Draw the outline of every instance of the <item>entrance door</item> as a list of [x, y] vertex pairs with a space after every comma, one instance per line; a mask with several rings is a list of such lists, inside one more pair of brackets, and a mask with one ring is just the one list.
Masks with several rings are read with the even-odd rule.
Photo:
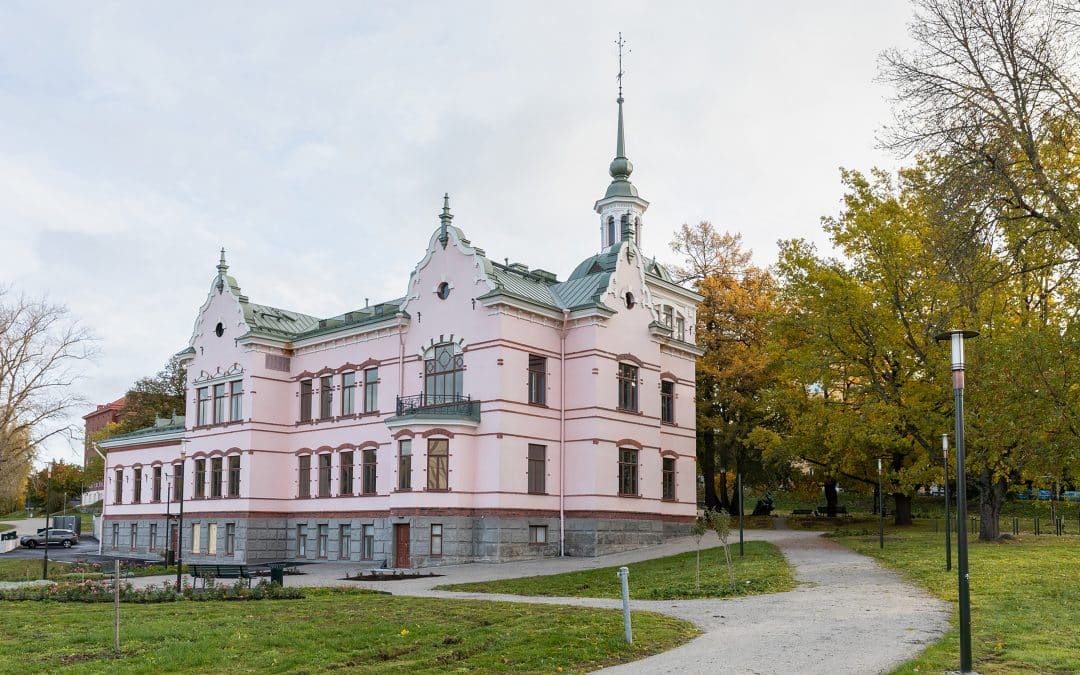
[[395, 568], [410, 568], [410, 526], [407, 524], [394, 524], [395, 558]]

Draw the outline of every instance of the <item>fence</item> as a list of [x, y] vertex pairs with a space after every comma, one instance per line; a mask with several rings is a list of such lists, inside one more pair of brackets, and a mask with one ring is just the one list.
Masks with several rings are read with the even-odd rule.
[[[1053, 534], [1058, 536], [1076, 534], [1080, 535], [1080, 513], [1075, 518], [1060, 516], [1054, 518], [1037, 516], [1025, 517], [1001, 517], [998, 521], [1000, 532], [1010, 532], [1015, 536], [1025, 533], [1036, 535]], [[978, 533], [981, 519], [977, 516], [970, 516], [969, 533]], [[934, 532], [943, 531], [944, 517], [932, 517]], [[957, 525], [955, 515], [951, 520], [951, 532], [957, 532]]]

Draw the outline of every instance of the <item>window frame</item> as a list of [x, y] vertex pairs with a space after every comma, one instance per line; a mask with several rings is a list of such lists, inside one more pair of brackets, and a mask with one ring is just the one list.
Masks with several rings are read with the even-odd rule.
[[307, 524], [296, 524], [296, 535], [297, 557], [300, 558], [307, 558]]
[[298, 498], [311, 498], [311, 454], [298, 455]]
[[210, 484], [210, 497], [213, 499], [220, 499], [223, 495], [224, 467], [223, 457], [211, 457]]
[[[449, 438], [429, 438], [427, 446], [427, 491], [449, 491]], [[433, 449], [440, 450], [433, 453]]]
[[356, 410], [356, 401], [355, 397], [357, 384], [355, 371], [348, 371], [341, 374], [341, 388], [342, 392], [341, 403], [341, 416], [353, 415]]
[[319, 379], [319, 420], [327, 420], [333, 418], [333, 376], [324, 376]]
[[662, 501], [676, 501], [677, 497], [676, 492], [676, 481], [677, 463], [675, 457], [667, 456], [662, 456], [662, 466], [661, 470], [662, 482]]
[[[430, 348], [431, 358], [424, 358], [424, 403], [431, 405], [457, 401], [463, 397], [463, 386], [465, 367], [463, 354], [458, 352], [458, 346], [454, 343], [441, 343]], [[449, 350], [449, 360], [446, 364], [441, 363], [442, 357]]]
[[226, 408], [226, 390], [227, 392], [226, 382], [214, 383], [212, 388], [213, 398], [212, 412], [213, 410], [212, 424], [223, 424], [228, 420], [225, 418]]
[[316, 557], [319, 559], [328, 559], [329, 527], [327, 523], [321, 523], [317, 525], [317, 553]]
[[412, 491], [412, 439], [400, 439], [398, 445], [398, 491]]
[[374, 559], [374, 524], [363, 524], [361, 527], [361, 551], [360, 560], [370, 560]]
[[243, 420], [243, 380], [234, 380], [229, 383], [229, 396], [230, 402], [229, 406], [230, 412], [229, 416], [231, 422], [239, 422]]
[[114, 470], [114, 504], [123, 504], [122, 498], [123, 496], [123, 484], [124, 472], [123, 468], [118, 468]]
[[[639, 469], [640, 453], [638, 449], [630, 447], [618, 447], [618, 496], [640, 496]], [[631, 487], [632, 491], [627, 490], [626, 487]]]
[[195, 523], [191, 524], [191, 554], [201, 554], [202, 544], [201, 546], [202, 532], [201, 523]]
[[142, 501], [142, 467], [133, 467], [133, 473], [132, 477], [133, 485], [133, 495], [132, 504], [140, 504]]
[[204, 499], [206, 496], [205, 484], [206, 478], [206, 462], [205, 458], [199, 458], [195, 460], [193, 494], [193, 499]]
[[240, 496], [241, 464], [241, 459], [240, 455], [228, 455], [227, 478], [227, 486], [226, 495], [230, 498], [237, 498]]
[[634, 364], [619, 362], [617, 372], [618, 392], [617, 409], [626, 412], [639, 412], [638, 384], [639, 368]]
[[546, 487], [546, 462], [547, 458], [546, 451], [547, 445], [529, 443], [527, 447], [527, 493], [540, 495], [547, 494]]
[[156, 503], [160, 503], [161, 499], [162, 485], [163, 469], [161, 465], [155, 465], [152, 469], [152, 502]]
[[217, 543], [218, 523], [209, 523], [207, 526], [207, 555], [217, 555]]
[[377, 495], [377, 448], [365, 448], [361, 451], [362, 469], [362, 476], [361, 495]]
[[[660, 413], [661, 423], [675, 425], [675, 382], [667, 379], [662, 379], [660, 387], [661, 409]], [[670, 391], [664, 389], [669, 387]]]
[[440, 523], [433, 523], [430, 525], [429, 540], [429, 556], [435, 558], [441, 558], [443, 555], [443, 525]]
[[157, 552], [157, 537], [158, 523], [150, 523], [149, 527], [149, 531], [148, 552]]
[[378, 400], [378, 390], [379, 378], [378, 367], [370, 368], [364, 370], [364, 413], [375, 413], [379, 411]]
[[[529, 525], [529, 541], [530, 545], [546, 545], [548, 542], [548, 525]], [[537, 536], [542, 532], [542, 538]]]
[[225, 555], [234, 557], [235, 553], [236, 523], [234, 523], [225, 523]]
[[547, 405], [546, 400], [546, 378], [547, 358], [543, 356], [532, 354], [528, 354], [528, 403], [535, 405]]
[[196, 426], [208, 426], [210, 415], [210, 390], [208, 386], [196, 388]]
[[343, 559], [348, 560], [351, 556], [351, 524], [347, 523], [339, 524], [338, 532], [339, 538], [339, 559]]
[[300, 399], [299, 422], [308, 422], [312, 421], [312, 407], [313, 381], [310, 379], [300, 380], [299, 399]]
[[132, 552], [137, 550], [138, 522], [134, 522], [130, 524], [129, 533], [129, 547]]
[[332, 455], [329, 453], [320, 453], [318, 456], [317, 479], [317, 496], [320, 498], [327, 498], [331, 496], [332, 468]]
[[350, 450], [339, 453], [339, 490], [338, 494], [341, 496], [351, 496], [353, 492], [355, 457], [354, 452]]

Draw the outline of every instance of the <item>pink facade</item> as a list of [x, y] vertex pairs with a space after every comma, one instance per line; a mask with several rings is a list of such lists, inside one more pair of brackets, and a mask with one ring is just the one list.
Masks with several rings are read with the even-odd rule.
[[[189, 377], [186, 427], [117, 438], [100, 444], [108, 449], [105, 550], [111, 549], [109, 523], [119, 524], [125, 553], [132, 536], [139, 554], [164, 548], [165, 506], [145, 496], [135, 503], [131, 476], [160, 464], [170, 484], [184, 448], [184, 559], [243, 561], [345, 559], [397, 566], [565, 554], [588, 555], [650, 544], [686, 531], [696, 512], [694, 400], [696, 294], [672, 283], [665, 269], [639, 252], [636, 242], [647, 204], [629, 184], [629, 161], [617, 156], [608, 193], [595, 207], [600, 217], [600, 241], [580, 243], [583, 250], [601, 246], [563, 282], [547, 272], [493, 262], [452, 224], [448, 203], [400, 298], [325, 320], [251, 303], [221, 260], [183, 356]], [[151, 523], [163, 541], [149, 542]], [[621, 98], [618, 154], [622, 156]], [[125, 480], [116, 502], [115, 480]]]

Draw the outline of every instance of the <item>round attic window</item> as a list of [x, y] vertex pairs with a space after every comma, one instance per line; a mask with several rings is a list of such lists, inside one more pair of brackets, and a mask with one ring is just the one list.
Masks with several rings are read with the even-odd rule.
[[632, 309], [635, 304], [635, 298], [631, 292], [627, 292], [625, 295], [625, 304], [628, 309]]
[[436, 290], [437, 296], [441, 299], [446, 300], [450, 294], [451, 290], [450, 286], [446, 281], [439, 284]]
[[222, 337], [225, 331], [223, 323], [219, 322], [215, 328], [215, 333], [217, 337]]

